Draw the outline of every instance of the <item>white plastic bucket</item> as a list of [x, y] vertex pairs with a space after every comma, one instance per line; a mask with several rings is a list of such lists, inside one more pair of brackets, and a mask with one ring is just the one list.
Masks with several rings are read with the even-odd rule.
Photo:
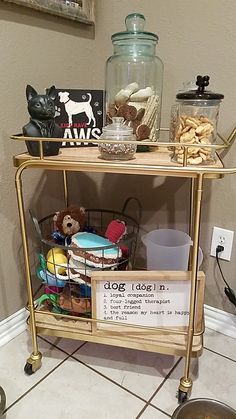
[[[190, 247], [193, 243], [190, 236], [186, 233], [178, 230], [170, 229], [158, 229], [150, 232], [143, 236], [142, 237], [142, 242], [146, 245], [147, 255], [147, 270], [176, 270], [187, 271], [189, 262]], [[203, 261], [203, 254], [201, 248], [199, 248], [198, 259], [198, 269]]]

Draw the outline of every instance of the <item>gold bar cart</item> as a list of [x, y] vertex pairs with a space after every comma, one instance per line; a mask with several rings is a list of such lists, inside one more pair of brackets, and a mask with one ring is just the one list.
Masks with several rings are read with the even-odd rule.
[[[28, 301], [28, 309], [30, 314], [29, 323], [32, 339], [33, 350], [25, 365], [25, 372], [30, 375], [40, 368], [42, 355], [39, 350], [37, 340], [37, 334], [42, 334], [77, 339], [162, 353], [184, 356], [185, 360], [184, 374], [180, 381], [178, 392], [178, 402], [183, 402], [189, 397], [193, 383], [189, 375], [191, 357], [201, 356], [203, 345], [204, 321], [203, 314], [200, 327], [196, 328], [196, 300], [198, 277], [198, 254], [201, 214], [202, 197], [205, 179], [213, 179], [220, 178], [227, 174], [236, 174], [236, 168], [224, 168], [222, 161], [217, 155], [215, 163], [207, 166], [187, 166], [187, 150], [194, 144], [184, 144], [184, 157], [182, 166], [171, 160], [171, 148], [179, 145], [178, 143], [160, 142], [154, 144], [145, 142], [145, 146], [151, 146], [152, 152], [144, 152], [136, 153], [136, 159], [126, 162], [112, 162], [99, 159], [98, 147], [70, 148], [61, 148], [59, 156], [43, 157], [43, 141], [49, 141], [49, 138], [33, 138], [40, 144], [40, 157], [33, 157], [26, 153], [20, 154], [14, 157], [13, 161], [16, 168], [15, 181], [23, 245]], [[93, 318], [81, 318], [70, 316], [71, 323], [65, 321], [62, 315], [38, 310], [34, 307], [25, 215], [22, 174], [27, 170], [43, 169], [51, 171], [61, 171], [64, 188], [64, 197], [66, 206], [69, 200], [68, 195], [67, 174], [72, 171], [81, 172], [110, 173], [178, 177], [188, 178], [190, 182], [190, 234], [193, 239], [193, 248], [189, 270], [186, 274], [191, 282], [189, 323], [186, 330], [167, 328], [168, 329], [119, 324], [123, 331], [114, 323], [114, 328], [112, 332], [97, 333], [96, 323], [113, 323]], [[236, 127], [226, 141], [220, 136], [221, 144], [209, 145], [217, 151], [230, 147], [236, 135]], [[10, 138], [24, 141], [29, 139], [18, 134]], [[50, 139], [50, 141], [59, 141], [62, 139]], [[131, 274], [128, 270], [127, 277]]]

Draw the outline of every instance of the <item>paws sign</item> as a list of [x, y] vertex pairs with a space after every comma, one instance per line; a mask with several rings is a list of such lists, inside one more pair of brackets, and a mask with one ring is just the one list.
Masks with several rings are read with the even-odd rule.
[[63, 142], [62, 146], [70, 147], [83, 145], [92, 146], [92, 143], [86, 143], [86, 140], [91, 139], [98, 139], [102, 133], [103, 119], [103, 98], [104, 94], [102, 90], [89, 90], [67, 89], [56, 89], [57, 93], [57, 97], [55, 100], [56, 111], [55, 118], [56, 123], [63, 129], [63, 138], [70, 139], [72, 140], [69, 142]]

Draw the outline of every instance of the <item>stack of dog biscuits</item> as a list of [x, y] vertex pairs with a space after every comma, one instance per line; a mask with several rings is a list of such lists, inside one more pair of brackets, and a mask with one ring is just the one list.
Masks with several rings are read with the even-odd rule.
[[[187, 146], [187, 164], [193, 165], [204, 164], [209, 164], [214, 162], [214, 159], [212, 155], [212, 149], [206, 146], [212, 143], [212, 137], [214, 130], [213, 124], [211, 120], [204, 116], [194, 117], [187, 115], [181, 115], [179, 118], [180, 123], [176, 130], [175, 135], [174, 141], [184, 144], [191, 144], [194, 146]], [[184, 147], [176, 146], [174, 152], [174, 157], [177, 162], [183, 164], [184, 158]]]
[[147, 140], [156, 141], [156, 123], [159, 117], [160, 108], [159, 103], [159, 98], [150, 86], [139, 90], [139, 84], [135, 82], [128, 85], [122, 89], [115, 95], [114, 102], [108, 106], [106, 115], [107, 117], [107, 123], [110, 124], [114, 116], [123, 117], [125, 122], [124, 123], [133, 128], [133, 131], [138, 141]]

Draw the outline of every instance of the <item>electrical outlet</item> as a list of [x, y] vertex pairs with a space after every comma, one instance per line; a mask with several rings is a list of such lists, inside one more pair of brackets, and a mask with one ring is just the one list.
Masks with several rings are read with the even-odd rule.
[[218, 254], [219, 259], [222, 259], [230, 261], [232, 248], [233, 241], [234, 235], [234, 231], [232, 231], [217, 227], [214, 227], [213, 229], [211, 247], [210, 255], [216, 257], [216, 248], [219, 244], [220, 245], [224, 247], [224, 250]]

